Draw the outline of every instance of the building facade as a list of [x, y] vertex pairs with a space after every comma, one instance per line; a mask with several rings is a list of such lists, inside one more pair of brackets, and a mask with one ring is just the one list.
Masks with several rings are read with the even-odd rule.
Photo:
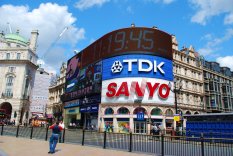
[[[173, 66], [172, 36], [155, 28], [140, 28], [132, 27], [114, 31], [105, 35], [72, 58], [68, 61], [66, 79], [66, 93], [61, 98], [65, 103], [66, 112], [73, 113], [74, 117], [71, 124], [80, 125], [87, 128], [93, 127], [101, 131], [105, 130], [115, 132], [149, 133], [150, 129], [151, 123], [160, 123], [164, 128], [173, 126], [174, 102], [174, 93], [170, 91], [169, 87], [173, 87]], [[138, 41], [135, 37], [139, 37]]]
[[30, 111], [29, 118], [34, 116], [38, 116], [43, 117], [45, 116], [46, 106], [48, 104], [49, 88], [51, 78], [51, 74], [50, 74], [47, 72], [42, 68], [38, 68], [36, 72], [35, 80], [34, 85], [34, 87], [32, 95], [30, 107]]
[[[66, 126], [71, 125], [79, 125], [85, 128], [89, 128], [93, 126], [100, 131], [119, 132], [150, 133], [151, 123], [156, 123], [160, 124], [162, 129], [170, 130], [179, 127], [186, 127], [185, 119], [175, 122], [173, 116], [181, 116], [185, 114], [200, 114], [210, 112], [210, 108], [219, 110], [220, 105], [213, 104], [214, 99], [209, 90], [213, 78], [219, 79], [219, 88], [214, 85], [211, 85], [212, 94], [221, 94], [219, 98], [222, 100], [222, 111], [232, 111], [232, 73], [229, 68], [225, 67], [213, 70], [214, 65], [208, 67], [208, 62], [202, 59], [192, 46], [179, 50], [177, 41], [175, 36], [167, 34], [155, 28], [138, 28], [132, 27], [118, 30], [108, 33], [76, 55], [69, 60], [67, 65], [65, 93], [61, 96], [64, 103], [64, 108], [67, 115]], [[217, 88], [220, 92], [212, 89]]]
[[31, 33], [31, 37], [29, 41], [20, 35], [18, 29], [16, 33], [4, 34], [3, 31], [0, 35], [0, 94], [1, 92], [0, 101], [0, 109], [5, 111], [7, 118], [12, 121], [15, 120], [16, 124], [21, 123], [28, 117], [30, 102], [31, 95], [34, 85], [35, 75], [37, 68], [37, 59], [38, 57], [36, 53], [38, 31], [34, 29]]
[[224, 112], [232, 112], [233, 110], [233, 72], [230, 71], [230, 68], [226, 67], [220, 67], [220, 65], [216, 62], [210, 62], [203, 59], [204, 85], [205, 93], [205, 97], [206, 111], [209, 112], [215, 113]]
[[66, 63], [62, 63], [62, 65], [60, 69], [60, 75], [56, 78], [54, 82], [52, 82], [48, 89], [49, 93], [49, 98], [48, 105], [46, 107], [46, 114], [48, 118], [56, 118], [60, 120], [62, 120], [64, 116], [63, 112], [64, 110], [64, 105], [60, 98], [63, 93], [64, 95], [65, 83], [65, 78], [66, 70], [67, 66]]

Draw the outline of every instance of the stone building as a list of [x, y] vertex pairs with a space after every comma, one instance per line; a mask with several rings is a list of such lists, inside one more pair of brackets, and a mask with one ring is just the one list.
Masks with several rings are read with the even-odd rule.
[[65, 81], [66, 67], [67, 69], [66, 63], [62, 63], [62, 65], [60, 69], [60, 74], [51, 84], [49, 88], [49, 99], [48, 104], [46, 109], [47, 117], [49, 118], [53, 118], [53, 117], [58, 119], [62, 119], [63, 118], [63, 114], [64, 106], [60, 98], [60, 96], [64, 93], [65, 85]]
[[203, 59], [203, 65], [204, 79], [205, 99], [206, 111], [209, 112], [215, 113], [224, 112], [232, 112], [233, 110], [233, 72], [230, 71], [230, 68], [226, 67], [220, 67], [219, 63], [215, 62], [210, 62]]
[[51, 75], [42, 68], [38, 68], [36, 72], [35, 80], [34, 85], [34, 87], [31, 100], [30, 108], [30, 112], [29, 117], [38, 115], [36, 116], [44, 117], [45, 115], [46, 105], [48, 104], [49, 84], [50, 86]]
[[29, 110], [31, 94], [34, 86], [35, 74], [38, 67], [37, 62], [38, 57], [36, 52], [38, 32], [37, 30], [32, 30], [30, 41], [20, 35], [18, 29], [16, 33], [4, 34], [2, 31], [0, 34], [0, 94], [1, 92], [0, 101], [0, 109], [5, 112], [7, 118], [12, 121], [15, 120], [16, 124], [21, 123], [28, 117], [27, 113]]

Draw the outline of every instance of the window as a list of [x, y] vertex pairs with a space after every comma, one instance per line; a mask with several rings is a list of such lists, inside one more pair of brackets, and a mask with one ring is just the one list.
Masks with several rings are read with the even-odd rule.
[[15, 68], [17, 67], [9, 67], [8, 70], [8, 72], [15, 72]]
[[120, 109], [119, 107], [118, 114], [129, 114], [129, 110], [127, 108], [123, 107], [121, 107]]
[[6, 79], [6, 83], [5, 96], [9, 97], [13, 97], [13, 95], [12, 90], [14, 77], [12, 76], [8, 76]]
[[32, 56], [30, 54], [30, 61], [32, 61]]
[[7, 78], [6, 86], [13, 86], [13, 76], [10, 76], [8, 77]]
[[162, 115], [162, 113], [161, 109], [157, 108], [155, 108], [151, 111], [151, 115]]
[[6, 55], [6, 59], [10, 59], [10, 53], [7, 53]]
[[17, 58], [15, 59], [19, 60], [21, 56], [21, 54], [19, 53], [17, 53]]

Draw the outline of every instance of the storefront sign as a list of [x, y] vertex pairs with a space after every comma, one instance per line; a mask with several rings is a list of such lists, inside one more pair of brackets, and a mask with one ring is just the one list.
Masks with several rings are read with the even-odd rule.
[[96, 104], [101, 102], [101, 96], [100, 95], [97, 95], [93, 96], [88, 96], [82, 99], [80, 99], [80, 105], [85, 105]]
[[79, 106], [80, 104], [79, 100], [72, 100], [74, 101], [65, 102], [64, 108], [68, 108], [75, 107]]
[[80, 108], [80, 112], [83, 113], [87, 113], [98, 112], [99, 106], [97, 105], [91, 105], [89, 106], [81, 106]]
[[79, 112], [79, 107], [75, 108], [68, 108], [65, 110], [65, 114], [68, 114], [66, 115], [71, 114], [78, 114]]

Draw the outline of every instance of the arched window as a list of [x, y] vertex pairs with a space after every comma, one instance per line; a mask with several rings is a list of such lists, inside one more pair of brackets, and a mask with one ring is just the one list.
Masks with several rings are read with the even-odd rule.
[[162, 115], [162, 110], [158, 108], [154, 108], [153, 110], [152, 108], [151, 115]]
[[105, 115], [109, 115], [114, 114], [114, 112], [112, 108], [107, 108], [105, 111]]
[[137, 107], [134, 111], [133, 114], [138, 114], [136, 113], [143, 112], [146, 116], [147, 113], [145, 109], [146, 108], [141, 107]]
[[122, 107], [118, 109], [118, 114], [129, 114], [129, 110], [127, 108], [123, 107]]
[[193, 113], [196, 114], [200, 114], [197, 112]]
[[184, 113], [190, 115], [192, 113], [190, 111], [186, 111], [186, 113]]
[[167, 109], [165, 114], [167, 115], [165, 116], [173, 116], [173, 111], [171, 109]]
[[179, 113], [177, 114], [183, 115], [183, 112], [180, 110], [176, 111]]

